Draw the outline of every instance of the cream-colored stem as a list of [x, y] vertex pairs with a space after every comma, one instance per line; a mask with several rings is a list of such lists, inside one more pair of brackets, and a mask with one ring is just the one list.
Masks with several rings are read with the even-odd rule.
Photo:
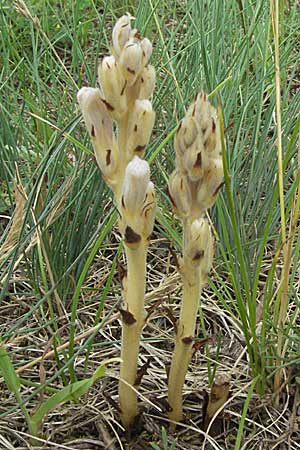
[[137, 393], [133, 389], [137, 375], [137, 365], [140, 339], [140, 335], [145, 322], [146, 313], [144, 308], [145, 286], [146, 264], [147, 245], [142, 241], [137, 249], [130, 249], [125, 244], [125, 249], [127, 261], [127, 286], [125, 294], [125, 306], [131, 315], [130, 318], [135, 320], [135, 323], [127, 323], [123, 317], [122, 338], [121, 357], [123, 361], [121, 364], [119, 388], [119, 399], [121, 411], [121, 419], [124, 426], [128, 428], [138, 414], [137, 403]]
[[182, 391], [187, 370], [191, 358], [194, 334], [201, 289], [200, 269], [199, 265], [194, 266], [187, 256], [184, 256], [182, 269], [183, 285], [183, 300], [181, 308], [180, 316], [177, 327], [175, 347], [168, 382], [168, 403], [172, 409], [169, 414], [169, 419], [177, 422], [182, 420]]

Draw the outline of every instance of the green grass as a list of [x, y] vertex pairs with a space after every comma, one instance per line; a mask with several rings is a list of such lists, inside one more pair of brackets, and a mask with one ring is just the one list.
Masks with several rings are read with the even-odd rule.
[[[180, 236], [179, 223], [171, 213], [165, 190], [167, 177], [174, 168], [173, 131], [196, 92], [201, 89], [213, 94], [210, 101], [222, 108], [225, 133], [224, 147], [225, 185], [211, 214], [218, 238], [215, 269], [209, 281], [209, 289], [227, 321], [244, 337], [251, 377], [258, 381], [250, 387], [262, 394], [271, 393], [275, 367], [277, 334], [276, 317], [279, 307], [276, 297], [282, 264], [276, 133], [275, 100], [274, 47], [269, 1], [194, 1], [82, 1], [28, 0], [26, 4], [33, 18], [38, 17], [39, 23], [18, 13], [10, 3], [2, 0], [0, 4], [0, 151], [0, 334], [6, 340], [25, 339], [21, 350], [11, 350], [15, 367], [21, 366], [34, 356], [33, 343], [28, 337], [36, 335], [51, 338], [55, 349], [69, 338], [70, 348], [55, 353], [56, 367], [41, 385], [43, 390], [52, 383], [65, 385], [81, 376], [76, 371], [76, 358], [85, 360], [85, 370], [92, 372], [87, 355], [99, 346], [93, 336], [80, 343], [73, 341], [84, 325], [79, 315], [79, 305], [100, 302], [91, 324], [105, 330], [102, 312], [107, 297], [119, 297], [118, 285], [113, 280], [117, 262], [110, 248], [121, 251], [118, 241], [113, 242], [116, 213], [109, 192], [92, 160], [92, 147], [82, 122], [76, 100], [77, 89], [85, 85], [95, 86], [98, 57], [108, 52], [112, 23], [128, 10], [136, 17], [136, 24], [154, 43], [152, 62], [157, 70], [157, 84], [153, 102], [157, 115], [152, 142], [146, 150], [161, 204], [156, 227], [157, 236], [170, 240], [175, 248], [179, 248]], [[299, 183], [298, 157], [300, 120], [299, 41], [300, 26], [299, 12], [294, 2], [280, 2], [280, 51], [284, 205], [287, 230]], [[281, 366], [291, 368], [299, 366], [299, 262], [300, 240], [298, 222], [296, 222], [288, 290], [288, 308], [282, 333], [285, 351]], [[16, 183], [21, 184], [26, 195], [19, 231], [8, 252], [1, 256], [1, 246], [7, 238], [10, 224], [16, 221], [14, 191]], [[107, 256], [107, 275], [99, 290], [87, 284], [101, 263], [99, 253]], [[0, 419], [4, 418], [20, 407], [11, 401], [0, 408]], [[31, 387], [22, 397], [31, 407], [40, 388]], [[252, 407], [248, 396], [243, 411], [243, 424]], [[241, 448], [243, 430], [239, 428], [235, 448]], [[6, 308], [14, 304], [17, 313], [8, 318]], [[210, 320], [204, 305], [203, 313], [206, 324]], [[59, 305], [63, 316], [57, 316]]]

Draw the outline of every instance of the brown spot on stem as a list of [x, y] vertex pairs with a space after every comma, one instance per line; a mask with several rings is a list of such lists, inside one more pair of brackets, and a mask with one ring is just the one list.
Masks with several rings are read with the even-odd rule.
[[127, 67], [126, 70], [130, 73], [134, 75], [135, 75], [136, 71], [135, 73], [135, 70], [134, 70], [129, 67]]
[[136, 321], [136, 320], [134, 316], [130, 311], [122, 309], [119, 309], [120, 315], [121, 313], [122, 321], [127, 325], [133, 325]]
[[144, 152], [145, 146], [138, 145], [134, 150], [134, 152], [139, 153], [141, 153], [143, 150]]
[[213, 196], [216, 196], [222, 187], [225, 183], [224, 181], [221, 183], [220, 184], [216, 189], [213, 194]]
[[201, 129], [203, 134], [204, 135], [207, 129], [206, 127], [202, 127]]
[[212, 131], [215, 132], [216, 128], [216, 124], [214, 118], [212, 118]]
[[91, 130], [91, 136], [94, 137], [95, 137], [95, 129], [94, 125], [92, 125]]
[[125, 242], [129, 244], [133, 243], [137, 243], [140, 242], [141, 238], [141, 236], [134, 231], [131, 227], [127, 226], [125, 230]]
[[109, 166], [111, 162], [111, 151], [112, 150], [108, 149], [106, 151], [106, 165]]
[[120, 94], [121, 96], [124, 94], [126, 87], [127, 83], [126, 79], [125, 82]]
[[144, 80], [142, 76], [141, 79], [141, 83], [144, 83]]
[[194, 339], [193, 338], [192, 336], [187, 336], [183, 338], [182, 337], [182, 341], [183, 343], [188, 345], [192, 343]]
[[204, 250], [200, 250], [196, 252], [192, 259], [194, 261], [201, 260], [199, 259], [203, 258], [204, 254]]
[[135, 124], [134, 128], [134, 132], [137, 132], [138, 128], [137, 124]]
[[124, 197], [122, 195], [121, 203], [123, 208], [125, 209]]
[[197, 167], [201, 168], [202, 164], [202, 155], [200, 151], [197, 155], [196, 161], [195, 162], [193, 166], [194, 168], [198, 168]]
[[103, 102], [109, 111], [114, 111], [115, 108], [108, 102], [106, 100], [102, 99]]

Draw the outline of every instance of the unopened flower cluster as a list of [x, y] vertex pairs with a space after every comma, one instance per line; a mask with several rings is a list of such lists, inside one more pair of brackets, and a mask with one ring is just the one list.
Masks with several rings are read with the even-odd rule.
[[220, 135], [216, 111], [208, 101], [205, 93], [201, 92], [197, 96], [189, 108], [177, 131], [174, 144], [176, 153], [176, 169], [171, 175], [169, 181], [169, 191], [174, 210], [181, 219], [185, 225], [185, 252], [191, 264], [200, 265], [201, 277], [204, 281], [211, 267], [213, 256], [213, 237], [208, 223], [203, 217], [207, 209], [212, 206], [223, 183], [223, 168], [221, 150]]
[[208, 101], [205, 93], [199, 93], [194, 101], [189, 108], [177, 131], [175, 139], [176, 163], [176, 170], [171, 174], [169, 184], [169, 190], [175, 211], [181, 219], [190, 218], [197, 219], [203, 216], [205, 212], [215, 201], [219, 190], [222, 185], [223, 179], [223, 169], [218, 121], [216, 111]]
[[[121, 220], [120, 225], [121, 230], [129, 244], [133, 241], [137, 242], [141, 235], [150, 235], [153, 227], [155, 203], [154, 192], [154, 187], [150, 180], [150, 172], [148, 163], [142, 160], [146, 146], [149, 142], [155, 118], [155, 114], [150, 100], [155, 86], [155, 71], [153, 66], [148, 63], [152, 52], [152, 43], [146, 38], [142, 38], [138, 30], [131, 27], [132, 16], [126, 15], [118, 20], [113, 30], [112, 39], [111, 55], [103, 58], [99, 64], [98, 75], [100, 88], [82, 88], [78, 94], [78, 100], [94, 147], [96, 160], [105, 180], [114, 192], [117, 205], [122, 217], [126, 214], [126, 220]], [[113, 127], [113, 121], [117, 124], [115, 133]]]

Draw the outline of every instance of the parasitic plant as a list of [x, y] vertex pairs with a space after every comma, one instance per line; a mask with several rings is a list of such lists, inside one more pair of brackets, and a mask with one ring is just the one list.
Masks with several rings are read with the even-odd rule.
[[199, 93], [189, 108], [177, 131], [174, 144], [176, 153], [176, 169], [170, 176], [168, 188], [174, 211], [179, 216], [183, 226], [183, 255], [179, 263], [183, 284], [183, 298], [179, 320], [177, 324], [175, 348], [169, 375], [168, 388], [168, 400], [170, 407], [169, 419], [179, 422], [182, 418], [182, 391], [186, 374], [193, 350], [195, 327], [201, 291], [207, 281], [207, 277], [212, 265], [214, 246], [212, 231], [207, 221], [204, 217], [206, 210], [212, 206], [223, 183], [223, 169], [219, 126], [216, 111], [207, 100], [206, 94]]
[[146, 146], [149, 142], [155, 118], [151, 102], [151, 98], [155, 83], [155, 69], [148, 63], [152, 52], [152, 43], [146, 38], [142, 38], [138, 30], [131, 28], [131, 15], [125, 15], [118, 20], [113, 30], [112, 39], [111, 55], [103, 58], [99, 66], [99, 89], [83, 87], [78, 93], [78, 101], [94, 147], [95, 157], [104, 179], [113, 192], [116, 205], [120, 215], [119, 226], [124, 242], [127, 264], [127, 274], [123, 274], [122, 282], [124, 306], [121, 310], [122, 330], [121, 365], [119, 387], [119, 397], [122, 422], [127, 429], [138, 414], [137, 395], [137, 367], [140, 337], [146, 318], [144, 305], [147, 249], [153, 228], [156, 205], [154, 186], [150, 179], [150, 171], [148, 163], [142, 159]]

